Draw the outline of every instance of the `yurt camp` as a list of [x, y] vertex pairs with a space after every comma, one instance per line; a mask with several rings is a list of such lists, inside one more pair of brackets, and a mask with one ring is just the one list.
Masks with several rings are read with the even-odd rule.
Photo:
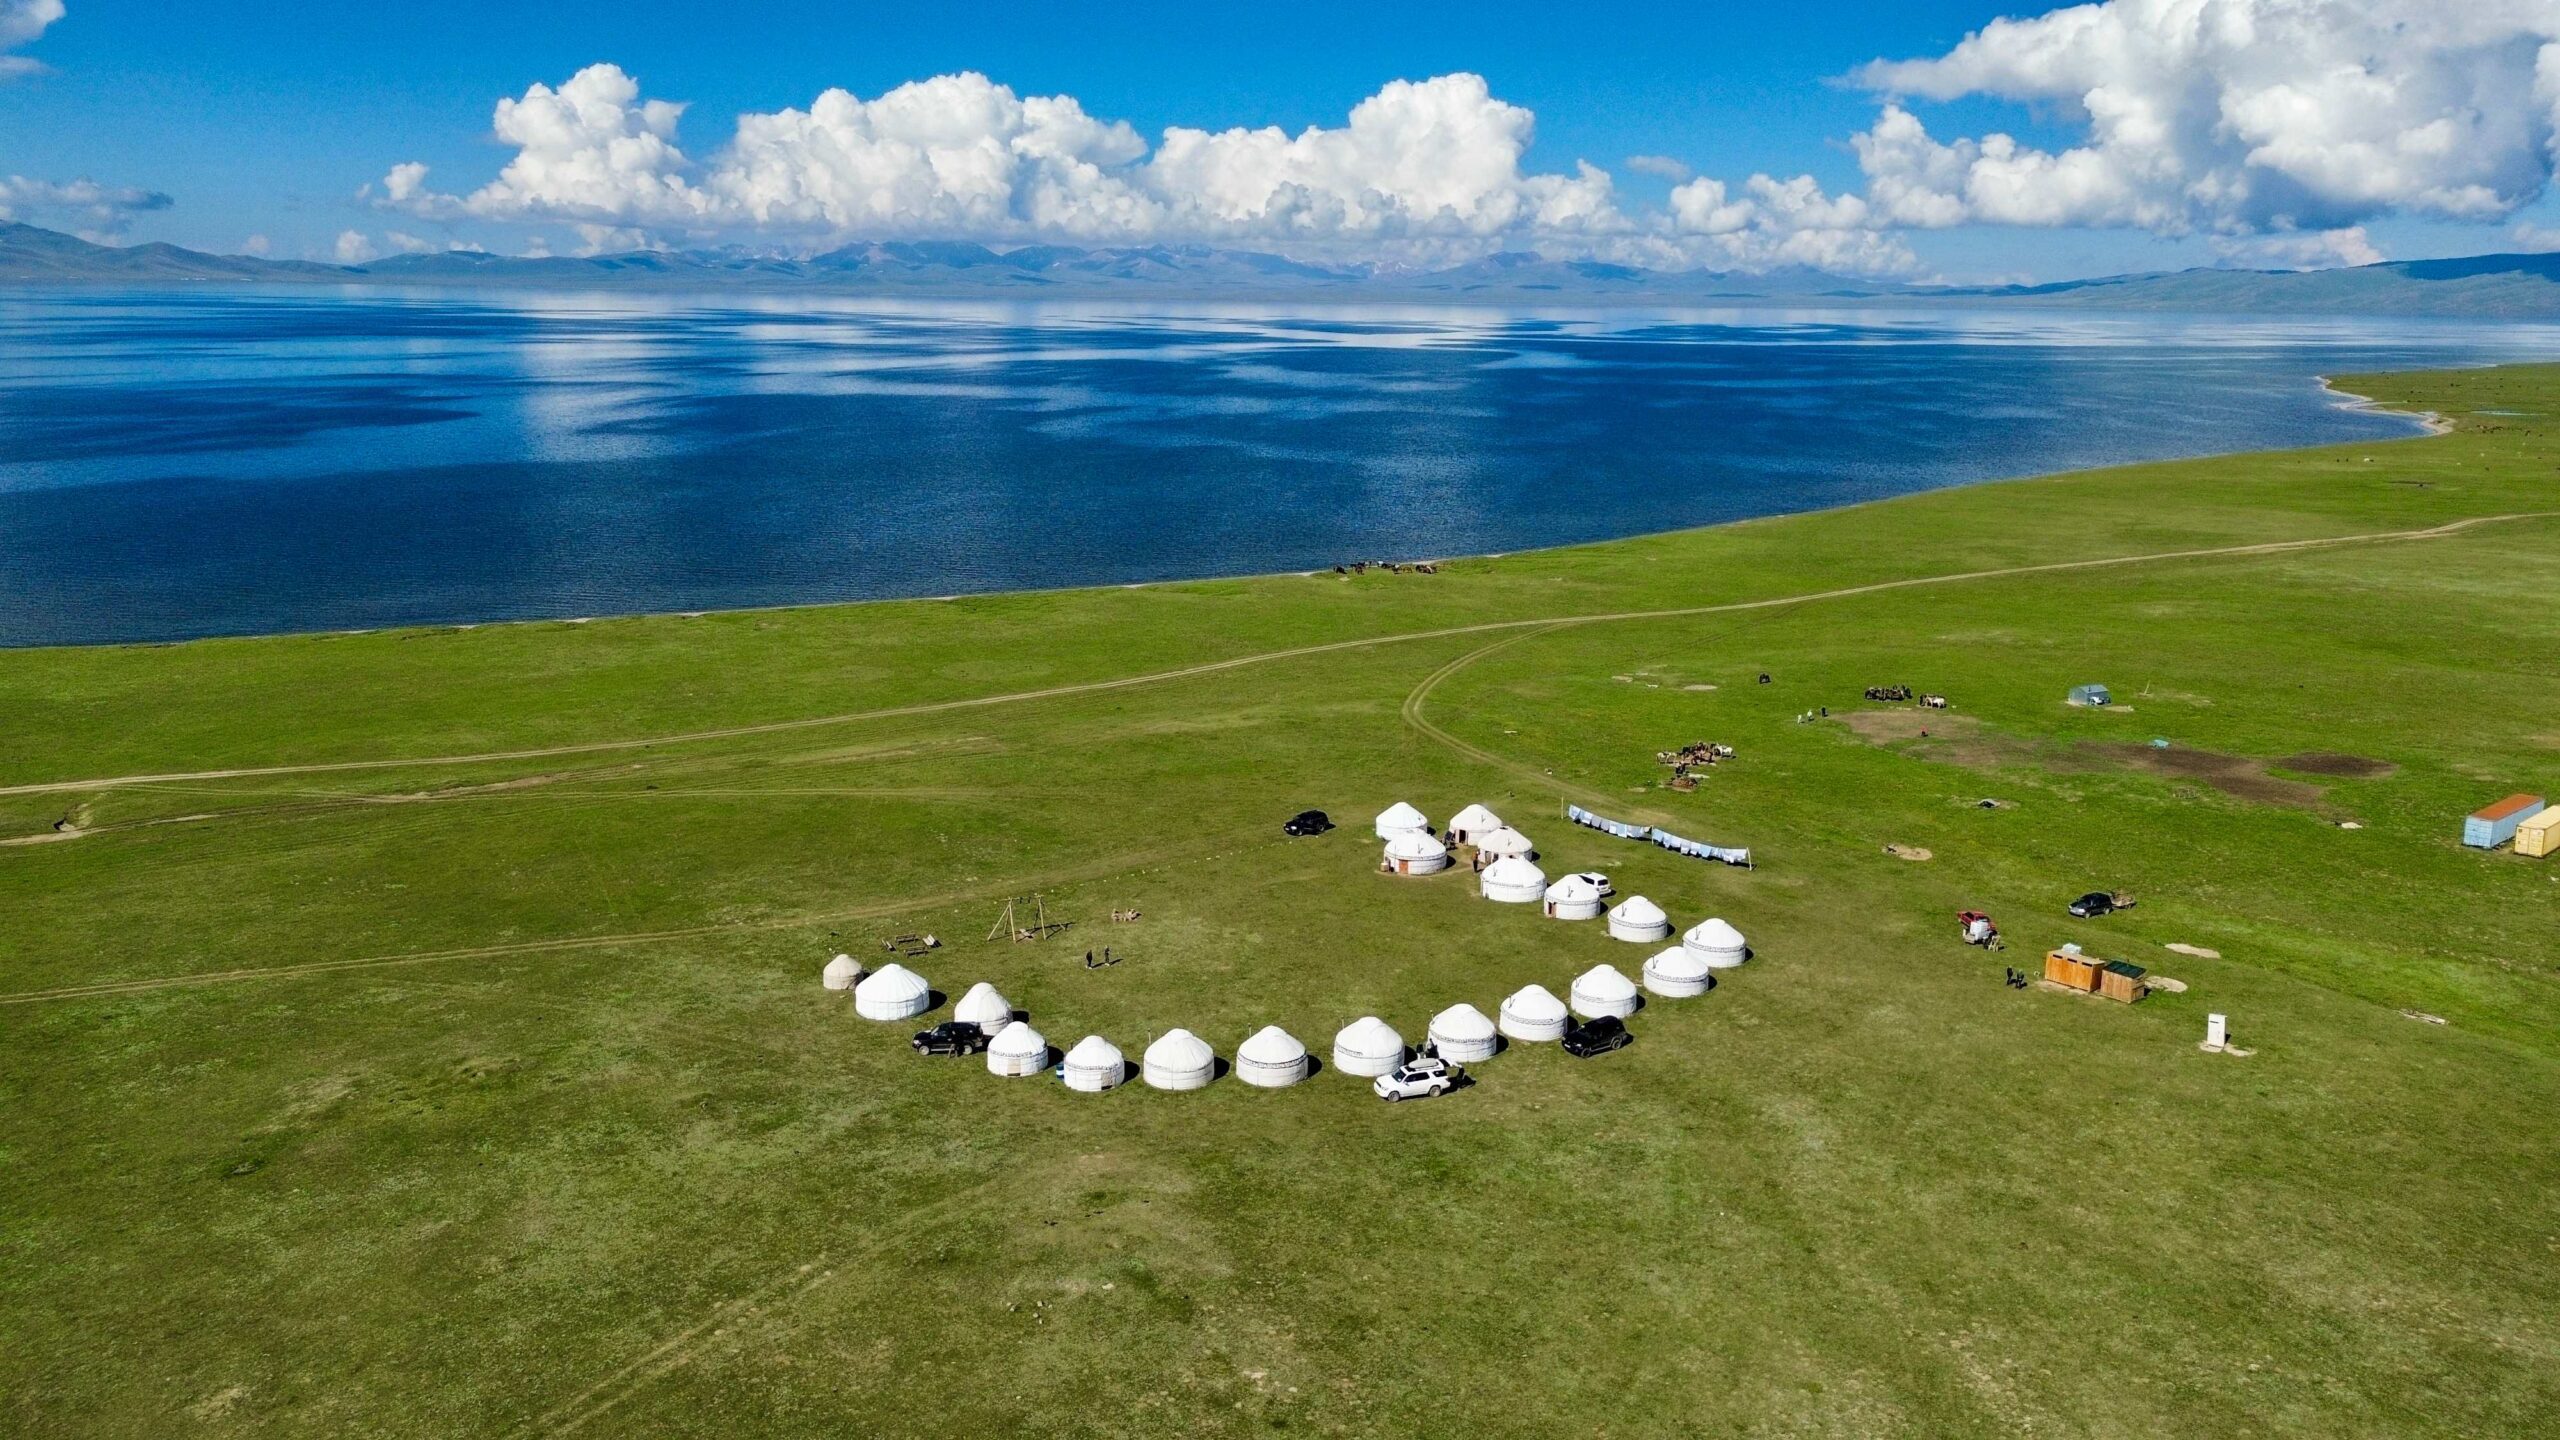
[[994, 1036], [986, 1053], [987, 1066], [991, 1074], [1012, 1077], [1037, 1075], [1048, 1067], [1049, 1047], [1044, 1035], [1026, 1023], [1016, 1021], [1008, 1024]]
[[1604, 897], [1599, 887], [1584, 875], [1570, 874], [1546, 887], [1543, 898], [1545, 915], [1549, 918], [1573, 921], [1599, 918], [1603, 911]]
[[1497, 814], [1481, 804], [1469, 804], [1449, 821], [1450, 839], [1454, 844], [1474, 846], [1480, 843], [1481, 839], [1502, 828], [1504, 823]]
[[1544, 899], [1547, 889], [1546, 877], [1540, 869], [1526, 859], [1507, 857], [1496, 861], [1481, 872], [1480, 883], [1484, 898], [1502, 903], [1537, 904]]
[[1569, 1019], [1566, 1005], [1544, 986], [1531, 984], [1514, 993], [1500, 1004], [1499, 1032], [1511, 1039], [1526, 1042], [1553, 1042], [1561, 1039]]
[[1447, 1061], [1465, 1063], [1492, 1059], [1498, 1048], [1496, 1024], [1474, 1006], [1463, 1002], [1445, 1009], [1432, 1019], [1426, 1032], [1437, 1056]]
[[1143, 1053], [1141, 1069], [1143, 1081], [1152, 1088], [1168, 1091], [1186, 1091], [1202, 1089], [1210, 1084], [1215, 1072], [1215, 1056], [1210, 1046], [1188, 1030], [1177, 1028], [1156, 1039]]
[[954, 1008], [953, 1019], [975, 1024], [991, 1036], [1000, 1032], [1013, 1021], [1011, 1003], [988, 982], [978, 982], [966, 993]]
[[1367, 1015], [1342, 1029], [1336, 1036], [1333, 1054], [1333, 1065], [1347, 1075], [1368, 1078], [1386, 1074], [1402, 1063], [1405, 1057], [1405, 1045], [1399, 1033], [1376, 1017]]
[[1575, 1014], [1587, 1019], [1605, 1016], [1624, 1017], [1633, 1013], [1639, 1006], [1637, 987], [1612, 965], [1602, 964], [1591, 969], [1576, 979], [1570, 988], [1570, 1007]]
[[1529, 859], [1536, 854], [1533, 843], [1521, 832], [1506, 825], [1490, 831], [1472, 843], [1483, 855], [1496, 858], [1514, 858]]
[[1447, 869], [1451, 863], [1449, 851], [1443, 843], [1424, 830], [1398, 831], [1385, 841], [1381, 869], [1388, 873], [1410, 876], [1434, 874]]
[[1642, 969], [1643, 987], [1655, 995], [1671, 998], [1689, 998], [1704, 994], [1712, 985], [1711, 969], [1705, 961], [1683, 944], [1664, 949], [1646, 961]]
[[858, 983], [854, 988], [855, 1009], [861, 1017], [877, 1021], [904, 1020], [924, 1013], [931, 1008], [931, 991], [928, 982], [921, 976], [893, 961]]
[[1061, 1068], [1061, 1077], [1067, 1088], [1082, 1092], [1097, 1093], [1119, 1086], [1127, 1076], [1125, 1058], [1119, 1049], [1098, 1035], [1087, 1035], [1068, 1052]]
[[1749, 955], [1745, 937], [1734, 927], [1720, 918], [1711, 918], [1686, 932], [1682, 944], [1711, 968], [1731, 968], [1743, 964]]
[[1237, 1049], [1235, 1063], [1235, 1077], [1247, 1085], [1263, 1088], [1284, 1088], [1306, 1079], [1310, 1070], [1310, 1058], [1306, 1046], [1284, 1029], [1272, 1024], [1250, 1037]]
[[1402, 831], [1429, 830], [1430, 822], [1423, 813], [1408, 803], [1398, 801], [1379, 814], [1375, 822], [1375, 833], [1382, 841]]
[[1632, 943], [1649, 943], [1667, 940], [1672, 932], [1672, 925], [1666, 913], [1646, 897], [1640, 895], [1629, 898], [1608, 912], [1608, 932], [1612, 938]]
[[822, 986], [829, 991], [851, 990], [862, 977], [862, 967], [849, 954], [838, 954], [822, 968]]

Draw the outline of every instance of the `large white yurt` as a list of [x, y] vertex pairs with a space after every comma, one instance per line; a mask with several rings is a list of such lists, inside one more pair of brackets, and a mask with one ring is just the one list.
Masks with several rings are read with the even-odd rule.
[[1402, 1063], [1405, 1057], [1405, 1046], [1400, 1034], [1377, 1017], [1367, 1015], [1339, 1031], [1334, 1043], [1333, 1064], [1348, 1076], [1374, 1077], [1388, 1073]]
[[1544, 873], [1530, 861], [1516, 857], [1505, 857], [1487, 866], [1480, 874], [1481, 892], [1485, 898], [1503, 903], [1536, 904], [1546, 895], [1547, 882]]
[[1503, 827], [1503, 822], [1497, 814], [1481, 804], [1469, 804], [1450, 820], [1449, 827], [1454, 844], [1475, 845], [1484, 837]]
[[1625, 1017], [1638, 1009], [1639, 999], [1636, 985], [1613, 966], [1604, 963], [1586, 972], [1575, 980], [1570, 988], [1570, 1005], [1574, 1013], [1586, 1019], [1606, 1016]]
[[1265, 1088], [1282, 1088], [1303, 1081], [1309, 1075], [1309, 1054], [1304, 1044], [1279, 1026], [1266, 1027], [1247, 1039], [1236, 1052], [1235, 1077], [1247, 1085]]
[[1608, 932], [1612, 938], [1633, 943], [1646, 943], [1666, 940], [1672, 935], [1672, 925], [1666, 913], [1646, 897], [1640, 895], [1629, 898], [1608, 912]]
[[1568, 1023], [1568, 1011], [1564, 1003], [1542, 985], [1531, 984], [1501, 1002], [1499, 1027], [1502, 1034], [1512, 1039], [1527, 1042], [1553, 1042], [1560, 1039]]
[[1524, 834], [1506, 825], [1492, 830], [1472, 842], [1481, 853], [1498, 858], [1516, 857], [1526, 859], [1535, 854], [1534, 844]]
[[1394, 874], [1415, 876], [1433, 874], [1449, 868], [1451, 861], [1449, 850], [1426, 830], [1399, 831], [1386, 840], [1382, 868]]
[[1432, 1019], [1428, 1028], [1428, 1036], [1439, 1058], [1453, 1062], [1473, 1062], [1491, 1059], [1499, 1048], [1495, 1023], [1471, 1004], [1461, 1003], [1447, 1008]]
[[1213, 1080], [1216, 1060], [1210, 1046], [1188, 1030], [1177, 1028], [1156, 1039], [1143, 1054], [1141, 1070], [1145, 1083], [1158, 1090], [1185, 1091], [1205, 1088]]
[[1069, 1090], [1096, 1093], [1118, 1086], [1126, 1077], [1125, 1058], [1119, 1049], [1098, 1035], [1089, 1035], [1077, 1043], [1065, 1056], [1062, 1068], [1062, 1080]]
[[838, 954], [822, 968], [822, 986], [829, 991], [842, 991], [852, 989], [863, 976], [862, 967], [849, 954]]
[[1401, 831], [1429, 830], [1430, 822], [1423, 812], [1400, 800], [1378, 815], [1375, 822], [1375, 833], [1381, 840], [1389, 838]]
[[1683, 945], [1712, 968], [1731, 968], [1743, 964], [1749, 954], [1745, 938], [1736, 928], [1720, 918], [1710, 918], [1687, 932], [1683, 939]]
[[930, 985], [923, 977], [893, 961], [859, 982], [854, 990], [856, 1012], [864, 1018], [879, 1021], [904, 1020], [924, 1013], [932, 1006]]
[[1012, 1022], [1012, 1008], [1009, 1001], [988, 982], [978, 982], [966, 993], [954, 1008], [953, 1019], [976, 1024], [991, 1036], [999, 1032]]
[[1687, 998], [1704, 994], [1712, 985], [1711, 971], [1706, 962], [1684, 945], [1664, 949], [1649, 959], [1641, 969], [1644, 988], [1665, 998]]
[[1563, 920], [1586, 920], [1600, 917], [1603, 911], [1604, 897], [1599, 887], [1580, 874], [1569, 874], [1546, 888], [1544, 892], [1544, 912], [1548, 917]]
[[987, 1067], [991, 1073], [1000, 1076], [1027, 1076], [1039, 1074], [1047, 1068], [1049, 1047], [1044, 1035], [1023, 1022], [1015, 1021], [1008, 1024], [995, 1035], [986, 1053]]

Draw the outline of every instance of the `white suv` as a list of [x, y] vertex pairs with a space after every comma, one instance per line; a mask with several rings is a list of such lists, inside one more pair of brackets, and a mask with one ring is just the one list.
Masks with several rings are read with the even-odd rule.
[[1378, 1096], [1391, 1102], [1414, 1098], [1435, 1098], [1448, 1092], [1464, 1079], [1462, 1070], [1437, 1057], [1423, 1056], [1375, 1079], [1373, 1089]]

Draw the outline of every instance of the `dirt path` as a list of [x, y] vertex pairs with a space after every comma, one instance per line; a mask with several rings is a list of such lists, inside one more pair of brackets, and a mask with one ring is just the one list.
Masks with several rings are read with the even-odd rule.
[[1570, 625], [1679, 618], [1770, 609], [1939, 585], [2211, 558], [2260, 556], [2356, 545], [2445, 538], [2483, 525], [2560, 517], [2560, 512], [2521, 512], [2468, 518], [2437, 527], [2045, 563], [1915, 577], [1772, 598], [1687, 607], [1517, 619], [1392, 634], [1275, 650], [1149, 673], [1007, 693], [642, 738], [597, 741], [518, 750], [277, 765], [51, 781], [0, 786], [0, 796], [83, 791], [140, 785], [526, 761], [638, 750], [945, 713], [1129, 689], [1294, 659], [1451, 637]]
[[1505, 638], [1455, 658], [1429, 674], [1407, 694], [1400, 711], [1405, 722], [1426, 737], [1469, 758], [1505, 772], [1534, 787], [1553, 791], [1595, 809], [1604, 808], [1616, 815], [1630, 816], [1647, 824], [1670, 825], [1674, 821], [1658, 812], [1628, 804], [1625, 796], [1609, 796], [1571, 783], [1535, 766], [1500, 755], [1462, 739], [1431, 722], [1424, 714], [1424, 703], [1440, 684], [1484, 659], [1517, 644], [1592, 621], [1572, 620], [1557, 622]]

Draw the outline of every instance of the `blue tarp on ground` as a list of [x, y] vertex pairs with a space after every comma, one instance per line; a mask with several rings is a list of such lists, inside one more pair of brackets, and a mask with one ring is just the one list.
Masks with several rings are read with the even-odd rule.
[[1568, 805], [1567, 815], [1573, 822], [1622, 838], [1646, 841], [1677, 853], [1747, 868], [1752, 864], [1750, 851], [1746, 848], [1716, 846], [1688, 839], [1659, 829], [1614, 821], [1578, 806]]

